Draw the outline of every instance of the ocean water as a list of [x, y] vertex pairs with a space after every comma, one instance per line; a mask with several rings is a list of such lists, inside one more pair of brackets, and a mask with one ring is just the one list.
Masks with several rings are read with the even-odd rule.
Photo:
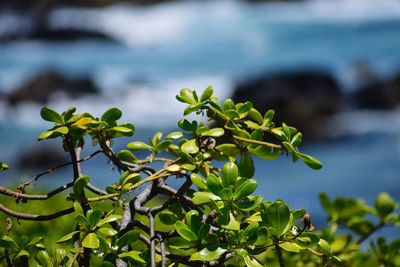
[[[101, 31], [118, 42], [105, 42], [90, 40], [71, 42], [20, 41], [0, 43], [0, 92], [7, 93], [42, 71], [54, 69], [70, 76], [90, 76], [101, 91], [101, 95], [73, 99], [60, 95], [51, 99], [49, 105], [61, 111], [75, 105], [80, 112], [91, 112], [99, 116], [109, 107], [118, 106], [124, 113], [124, 120], [134, 122], [139, 130], [137, 138], [143, 141], [148, 133], [173, 129], [181, 116], [184, 106], [175, 100], [175, 95], [184, 87], [202, 90], [209, 85], [214, 86], [217, 97], [224, 99], [230, 96], [236, 83], [264, 72], [278, 72], [282, 70], [322, 69], [333, 73], [346, 92], [353, 90], [358, 83], [355, 66], [360, 62], [367, 64], [378, 76], [389, 77], [400, 70], [400, 2], [396, 0], [369, 1], [365, 0], [314, 0], [295, 3], [280, 3], [251, 5], [238, 1], [221, 0], [217, 1], [186, 1], [147, 7], [116, 5], [99, 10], [67, 8], [53, 10], [48, 24], [55, 29], [72, 28]], [[376, 194], [385, 190], [400, 201], [399, 175], [400, 171], [400, 117], [398, 111], [385, 112], [355, 111], [340, 115], [331, 121], [329, 134], [337, 139], [321, 143], [304, 144], [304, 150], [323, 161], [324, 169], [314, 172], [300, 162], [293, 164], [285, 157], [275, 162], [256, 162], [260, 186], [257, 192], [269, 199], [283, 198], [296, 207], [305, 207], [321, 221], [323, 215], [318, 203], [318, 192], [325, 191], [334, 196], [341, 195], [361, 197], [371, 204]], [[21, 151], [35, 145], [35, 137], [49, 125], [41, 121], [39, 115], [40, 105], [29, 103], [10, 109], [0, 102], [0, 147], [3, 161], [13, 163]], [[3, 12], [0, 16], [0, 35], [10, 32], [28, 30], [32, 22], [28, 18]], [[88, 171], [100, 186], [108, 184], [115, 174], [108, 165], [106, 173], [95, 166], [87, 166]], [[27, 179], [35, 173], [15, 170], [2, 180], [12, 183]], [[45, 178], [45, 185], [60, 183], [63, 172], [57, 179]]]

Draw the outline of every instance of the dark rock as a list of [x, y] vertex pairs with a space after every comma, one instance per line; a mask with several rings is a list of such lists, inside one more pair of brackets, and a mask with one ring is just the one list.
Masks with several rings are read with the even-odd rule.
[[37, 76], [12, 92], [8, 98], [9, 105], [15, 105], [21, 102], [28, 101], [43, 104], [47, 103], [52, 95], [57, 92], [62, 92], [71, 97], [77, 97], [88, 94], [94, 94], [98, 93], [98, 90], [89, 78], [72, 79], [64, 77], [57, 72], [49, 71]]
[[363, 109], [372, 109], [376, 110], [379, 109], [384, 110], [396, 108], [400, 105], [400, 72], [392, 78], [388, 80], [385, 80], [377, 78], [369, 81], [355, 91], [355, 92], [352, 96], [352, 102], [356, 108]]
[[304, 133], [306, 138], [315, 138], [322, 137], [321, 127], [326, 118], [338, 112], [342, 109], [343, 101], [343, 96], [335, 79], [330, 75], [326, 73], [318, 71], [303, 71], [299, 72], [294, 72], [282, 73], [271, 75], [267, 75], [242, 83], [236, 87], [233, 98], [237, 102], [253, 101], [254, 107], [263, 112], [269, 109], [274, 109], [276, 113], [275, 121], [279, 124], [283, 121], [290, 125], [292, 125]]
[[52, 168], [56, 166], [64, 163], [68, 161], [66, 154], [61, 151], [53, 147], [46, 146], [44, 147], [34, 147], [22, 150], [22, 153], [17, 160], [18, 167], [26, 169], [45, 169]]

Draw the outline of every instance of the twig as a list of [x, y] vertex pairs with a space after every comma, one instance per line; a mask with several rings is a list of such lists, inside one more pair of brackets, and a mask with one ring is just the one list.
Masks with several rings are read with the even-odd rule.
[[56, 212], [52, 214], [46, 215], [41, 215], [25, 213], [17, 212], [10, 209], [1, 204], [0, 205], [0, 211], [1, 211], [15, 218], [25, 220], [42, 221], [46, 221], [54, 219], [74, 212], [74, 208], [70, 208]]
[[360, 239], [355, 243], [360, 244], [363, 242], [375, 232], [381, 228], [385, 225], [385, 222], [382, 221], [378, 224], [373, 228], [372, 228], [370, 232], [365, 235], [360, 237]]
[[282, 253], [281, 248], [279, 245], [279, 243], [277, 239], [278, 238], [274, 238], [274, 243], [276, 244], [274, 244], [278, 260], [279, 264], [280, 267], [285, 267], [285, 265]]
[[18, 199], [31, 200], [46, 200], [59, 193], [73, 186], [73, 182], [66, 184], [46, 194], [42, 195], [33, 195], [16, 192], [3, 187], [0, 187], [0, 194], [6, 195], [8, 196], [15, 197], [18, 201]]
[[[24, 188], [28, 186], [37, 181], [40, 177], [54, 172], [62, 168], [73, 164], [72, 160], [71, 162], [67, 162], [56, 166], [47, 170], [47, 171], [41, 173], [35, 176], [30, 180], [27, 182], [26, 182], [19, 186], [19, 188]], [[88, 156], [78, 161], [80, 163], [88, 160], [92, 158], [96, 155], [102, 152], [100, 151], [102, 150], [97, 150]]]
[[233, 138], [240, 141], [248, 143], [261, 145], [266, 146], [271, 148], [280, 149], [282, 148], [281, 145], [279, 145], [272, 143], [261, 141], [250, 139], [234, 135], [233, 134]]

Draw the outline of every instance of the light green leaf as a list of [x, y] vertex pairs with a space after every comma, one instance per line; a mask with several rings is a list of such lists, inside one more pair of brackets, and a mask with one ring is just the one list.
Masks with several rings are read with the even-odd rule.
[[35, 258], [39, 263], [41, 266], [46, 267], [53, 267], [53, 265], [49, 255], [46, 250], [41, 250], [36, 254]]
[[268, 147], [261, 145], [257, 147], [249, 150], [251, 153], [260, 158], [266, 160], [274, 160], [278, 158], [280, 154], [280, 151], [277, 149]]
[[122, 218], [122, 216], [120, 215], [115, 214], [113, 215], [109, 215], [97, 222], [96, 226], [99, 227], [100, 227], [105, 224], [108, 223], [115, 221], [116, 221]]
[[80, 233], [80, 231], [75, 231], [71, 232], [64, 236], [55, 242], [58, 243], [62, 243], [67, 241], [71, 239], [75, 234]]
[[218, 196], [210, 192], [196, 192], [195, 191], [194, 196], [192, 199], [193, 203], [198, 205], [208, 203], [212, 201], [217, 201], [222, 199]]
[[118, 257], [122, 259], [125, 258], [129, 258], [142, 263], [146, 263], [146, 261], [141, 257], [140, 256], [141, 252], [139, 251], [128, 251], [130, 252], [125, 252], [118, 255]]
[[238, 167], [235, 163], [231, 162], [227, 162], [223, 167], [221, 172], [221, 176], [222, 182], [225, 187], [229, 187], [231, 185], [235, 186], [237, 181], [238, 175]]
[[73, 186], [74, 192], [78, 195], [80, 195], [83, 191], [86, 186], [89, 182], [90, 178], [87, 176], [79, 176], [75, 181]]
[[208, 100], [209, 100], [213, 93], [213, 88], [210, 86], [206, 88], [202, 94], [200, 98], [200, 102], [204, 102]]
[[233, 212], [229, 212], [229, 223], [226, 225], [221, 226], [226, 229], [231, 230], [237, 231], [240, 230], [240, 224], [235, 218], [232, 213]]
[[189, 140], [183, 144], [182, 143], [181, 149], [184, 153], [193, 154], [197, 153], [199, 150], [199, 148], [197, 144], [195, 139], [190, 139], [192, 140]]
[[113, 236], [117, 234], [118, 234], [118, 230], [117, 232], [115, 229], [103, 227], [104, 228], [101, 228], [97, 231], [99, 232], [106, 236]]
[[225, 144], [222, 144], [215, 147], [216, 150], [227, 156], [234, 157], [236, 157], [240, 152], [236, 145], [229, 143]]
[[137, 160], [136, 156], [132, 155], [134, 154], [128, 150], [122, 150], [118, 152], [117, 157], [119, 160], [131, 163], [135, 163]]
[[280, 246], [280, 247], [285, 250], [291, 252], [298, 253], [302, 250], [304, 249], [304, 248], [295, 243], [289, 242], [285, 242], [278, 245]]
[[21, 250], [15, 257], [15, 259], [17, 259], [21, 257], [29, 257], [30, 255], [30, 253], [29, 252], [25, 250]]
[[317, 170], [322, 168], [322, 166], [321, 162], [314, 158], [308, 155], [298, 152], [294, 154], [299, 158], [307, 165], [311, 168]]
[[192, 183], [198, 187], [199, 189], [203, 190], [207, 190], [207, 187], [206, 182], [201, 176], [196, 173], [192, 173], [190, 176]]
[[99, 248], [100, 244], [100, 242], [95, 233], [88, 233], [84, 238], [82, 242], [82, 246], [86, 248], [96, 249]]
[[182, 137], [183, 137], [183, 133], [181, 132], [173, 132], [169, 134], [165, 137], [168, 139], [175, 139], [173, 140], [178, 139]]
[[130, 142], [127, 146], [128, 149], [135, 151], [137, 150], [152, 149], [152, 147], [145, 143], [140, 141], [133, 141], [135, 142]]
[[209, 130], [208, 130], [202, 133], [201, 132], [201, 136], [208, 136], [215, 137], [219, 137], [224, 135], [224, 129], [222, 128], [214, 128]]
[[265, 267], [254, 258], [250, 256], [246, 256], [245, 258], [244, 256], [244, 260], [245, 262], [247, 267]]
[[396, 202], [390, 197], [388, 193], [384, 192], [381, 192], [377, 197], [375, 203], [375, 207], [378, 213], [379, 217], [383, 220], [395, 210], [396, 206]]
[[209, 262], [217, 259], [223, 255], [227, 250], [220, 247], [218, 247], [214, 250], [210, 249], [206, 247], [200, 251], [195, 253], [191, 256], [189, 260], [192, 261], [205, 261]]

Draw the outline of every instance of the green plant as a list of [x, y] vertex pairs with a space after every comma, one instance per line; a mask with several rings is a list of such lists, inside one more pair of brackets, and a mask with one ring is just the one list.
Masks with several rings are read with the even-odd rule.
[[[15, 191], [0, 187], [0, 193], [15, 198], [19, 205], [34, 201], [45, 201], [68, 190], [65, 201], [67, 206], [51, 214], [37, 214], [16, 212], [0, 203], [0, 211], [20, 220], [47, 221], [71, 214], [73, 219], [68, 220], [73, 227], [69, 233], [57, 240], [58, 246], [46, 251], [42, 237], [30, 240], [25, 236], [16, 241], [11, 235], [11, 219], [5, 233], [0, 240], [0, 246], [4, 252], [0, 258], [9, 266], [27, 266], [31, 265], [52, 266], [278, 266], [358, 266], [365, 263], [379, 263], [398, 267], [400, 240], [396, 240], [389, 244], [382, 239], [370, 244], [375, 256], [367, 255], [359, 250], [359, 244], [384, 225], [400, 223], [399, 215], [394, 213], [398, 205], [386, 194], [379, 195], [374, 209], [357, 200], [340, 198], [332, 202], [326, 195], [321, 195], [321, 200], [330, 217], [331, 226], [315, 234], [310, 215], [303, 209], [294, 210], [282, 200], [269, 201], [258, 195], [253, 195], [257, 187], [253, 157], [258, 157], [265, 160], [273, 160], [282, 155], [290, 155], [293, 161], [300, 160], [313, 169], [320, 169], [322, 165], [318, 160], [299, 151], [303, 134], [284, 123], [278, 126], [273, 121], [274, 111], [270, 110], [262, 114], [254, 108], [250, 102], [235, 104], [230, 98], [221, 103], [214, 97], [212, 88], [208, 87], [200, 96], [190, 89], [183, 89], [176, 98], [187, 105], [183, 115], [195, 114], [207, 117], [209, 124], [184, 118], [178, 122], [180, 130], [166, 135], [158, 131], [147, 143], [133, 140], [127, 144], [126, 149], [115, 151], [112, 146], [114, 139], [121, 137], [132, 137], [136, 129], [132, 123], [118, 123], [123, 113], [117, 108], [108, 109], [99, 119], [88, 113], [77, 114], [74, 107], [60, 114], [53, 109], [43, 108], [40, 114], [44, 120], [51, 122], [53, 126], [39, 136], [39, 140], [59, 138], [65, 151], [70, 157], [71, 161], [56, 167], [19, 186]], [[81, 163], [99, 155], [105, 156], [118, 170], [119, 179], [104, 190], [97, 188], [90, 183], [96, 177], [88, 177], [82, 172]], [[63, 186], [41, 195], [26, 194], [26, 188], [42, 176], [68, 166], [72, 167], [73, 178]], [[342, 223], [360, 236], [358, 241], [352, 243], [350, 234], [343, 236], [337, 234], [337, 229]], [[82, 159], [83, 148], [90, 141], [97, 150]], [[377, 225], [366, 219], [365, 214], [375, 215], [379, 220]], [[177, 189], [166, 183], [174, 177], [180, 185]], [[1, 171], [8, 168], [7, 164], [1, 163]], [[143, 152], [147, 153], [143, 159], [139, 157]]]

